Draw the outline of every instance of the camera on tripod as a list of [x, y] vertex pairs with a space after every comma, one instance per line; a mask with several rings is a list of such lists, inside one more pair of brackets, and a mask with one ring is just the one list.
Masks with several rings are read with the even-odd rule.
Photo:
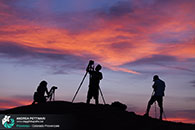
[[50, 89], [54, 90], [57, 89], [57, 88], [58, 87], [54, 86]]
[[94, 64], [94, 61], [92, 60], [90, 60], [88, 66], [90, 66]]
[[90, 60], [86, 69], [87, 73], [89, 71], [93, 71], [94, 69], [94, 61], [92, 60]]
[[49, 96], [47, 96], [47, 100], [49, 101], [53, 100], [54, 102], [55, 98], [55, 90], [58, 88], [56, 86], [52, 86], [52, 87], [49, 92]]

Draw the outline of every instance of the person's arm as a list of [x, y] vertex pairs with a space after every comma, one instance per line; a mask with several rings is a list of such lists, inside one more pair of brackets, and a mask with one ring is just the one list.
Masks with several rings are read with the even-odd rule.
[[104, 79], [103, 78], [103, 76], [101, 72], [100, 73], [100, 80]]
[[86, 69], [87, 72], [91, 71], [90, 70], [89, 66], [90, 68], [89, 64]]
[[51, 95], [50, 94], [46, 86], [45, 89], [47, 96]]
[[155, 82], [152, 86], [152, 87], [154, 90], [155, 91], [157, 87], [156, 83]]
[[165, 87], [166, 87], [164, 80], [163, 82], [163, 91], [165, 91]]

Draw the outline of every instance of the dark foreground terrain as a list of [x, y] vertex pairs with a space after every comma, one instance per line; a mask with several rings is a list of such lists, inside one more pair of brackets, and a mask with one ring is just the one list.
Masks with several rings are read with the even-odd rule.
[[195, 130], [195, 125], [189, 124], [171, 122], [165, 121], [161, 121], [157, 119], [150, 118], [137, 115], [133, 112], [128, 112], [123, 109], [120, 107], [115, 106], [111, 105], [91, 105], [93, 104], [88, 105], [84, 103], [73, 103], [62, 101], [55, 101], [53, 102], [48, 102], [44, 104], [40, 104], [24, 106], [2, 111], [0, 111], [0, 114], [5, 114], [9, 115], [14, 114], [36, 114], [63, 115], [67, 119], [62, 120], [62, 122], [67, 123], [67, 127], [69, 125], [68, 129], [91, 130], [145, 130]]

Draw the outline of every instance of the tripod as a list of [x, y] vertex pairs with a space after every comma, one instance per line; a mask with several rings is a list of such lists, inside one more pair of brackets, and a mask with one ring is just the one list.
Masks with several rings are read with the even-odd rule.
[[[74, 98], [73, 96], [72, 103], [73, 103], [82, 85], [87, 75], [89, 70], [94, 71], [94, 61], [90, 60], [88, 66], [87, 65], [87, 70], [78, 88], [76, 92], [75, 93]], [[99, 89], [100, 93], [102, 97], [102, 99], [104, 103], [105, 104], [106, 104], [103, 94], [100, 88]]]
[[55, 90], [58, 88], [54, 86], [50, 89], [49, 94], [49, 96], [47, 96], [47, 100], [52, 101], [56, 100], [55, 99]]

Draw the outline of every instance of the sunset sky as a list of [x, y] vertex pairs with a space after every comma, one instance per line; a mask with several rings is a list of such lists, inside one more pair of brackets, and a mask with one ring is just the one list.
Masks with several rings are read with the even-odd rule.
[[[144, 114], [147, 103], [152, 93], [153, 75], [157, 74], [166, 84], [164, 103], [165, 112], [168, 120], [182, 122], [195, 123], [195, 13], [195, 0], [0, 0], [0, 109], [5, 109], [32, 103], [32, 97], [39, 83], [43, 80], [47, 80], [49, 89], [54, 85], [58, 87], [56, 94], [56, 100], [60, 100], [71, 101], [85, 73], [85, 69], [90, 59], [94, 60], [96, 65], [99, 64], [103, 65], [102, 72], [104, 77], [100, 84], [103, 93], [107, 103], [111, 103], [115, 101], [119, 101], [128, 105], [128, 111], [133, 111], [139, 114]], [[85, 102], [88, 86], [88, 77], [87, 77], [74, 102]], [[151, 110], [151, 116], [154, 116], [154, 105]]]

